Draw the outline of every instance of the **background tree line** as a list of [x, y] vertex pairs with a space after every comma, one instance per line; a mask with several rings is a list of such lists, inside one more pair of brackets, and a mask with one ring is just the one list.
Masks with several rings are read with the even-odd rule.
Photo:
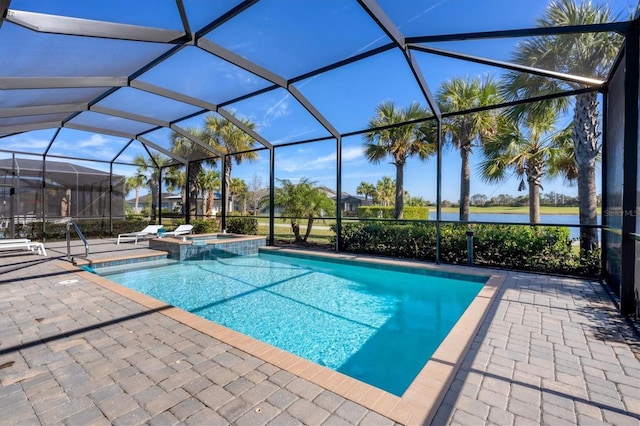
[[[605, 71], [611, 64], [622, 41], [619, 35], [603, 32], [596, 34], [558, 34], [533, 37], [520, 42], [513, 56], [513, 62], [526, 66], [563, 72], [565, 76], [555, 79], [532, 73], [508, 70], [499, 81], [488, 76], [455, 77], [443, 83], [438, 89], [436, 95], [438, 106], [443, 113], [452, 113], [442, 120], [443, 143], [458, 150], [461, 158], [459, 212], [459, 219], [466, 222], [469, 218], [471, 169], [470, 154], [477, 149], [484, 156], [480, 168], [481, 178], [488, 182], [503, 182], [514, 172], [520, 179], [519, 190], [528, 190], [530, 221], [537, 224], [540, 220], [540, 194], [543, 178], [560, 176], [568, 181], [577, 183], [580, 225], [597, 225], [596, 169], [601, 148], [598, 96], [595, 90], [569, 97], [549, 97], [542, 101], [524, 104], [515, 103], [510, 108], [488, 109], [492, 105], [528, 98], [544, 96], [587, 87], [576, 77], [588, 77], [601, 80], [606, 79]], [[438, 137], [434, 119], [429, 120], [430, 112], [416, 103], [404, 108], [395, 106], [391, 100], [379, 105], [369, 124], [371, 131], [366, 134], [364, 144], [367, 157], [373, 164], [389, 158], [396, 168], [395, 206], [397, 220], [403, 217], [403, 174], [407, 158], [414, 156], [423, 160], [436, 153]], [[537, 20], [538, 27], [547, 27], [604, 23], [610, 21], [611, 11], [608, 6], [570, 0], [558, 0], [550, 3], [543, 15]], [[597, 246], [596, 229], [582, 227], [581, 232], [581, 248], [587, 252]], [[571, 112], [573, 118], [567, 126], [559, 127], [560, 118]], [[475, 111], [467, 114], [456, 114], [460, 111]]]

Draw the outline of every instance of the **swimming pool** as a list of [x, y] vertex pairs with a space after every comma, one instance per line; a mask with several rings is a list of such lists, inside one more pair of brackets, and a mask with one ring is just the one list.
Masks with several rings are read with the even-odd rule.
[[104, 274], [111, 280], [305, 358], [397, 395], [401, 395], [428, 360], [469, 304], [485, 284], [481, 281], [430, 275], [407, 268], [367, 267], [362, 264], [326, 262], [303, 258], [262, 253], [258, 255], [202, 261], [183, 261], [177, 266], [164, 266]]

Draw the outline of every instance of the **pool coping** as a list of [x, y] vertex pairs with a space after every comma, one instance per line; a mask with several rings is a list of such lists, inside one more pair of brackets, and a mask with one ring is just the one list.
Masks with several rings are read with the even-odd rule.
[[[452, 265], [438, 265], [421, 262], [342, 253], [321, 252], [275, 247], [264, 247], [260, 250], [347, 260], [354, 260], [382, 265], [397, 265], [429, 270], [488, 277], [486, 283], [404, 393], [400, 397], [243, 334], [118, 284], [68, 263], [62, 261], [63, 267], [104, 288], [169, 317], [190, 327], [324, 388], [402, 424], [429, 424], [435, 415], [465, 357], [478, 330], [507, 275], [489, 272], [481, 273], [471, 268]], [[135, 256], [108, 259], [114, 261], [124, 261]]]

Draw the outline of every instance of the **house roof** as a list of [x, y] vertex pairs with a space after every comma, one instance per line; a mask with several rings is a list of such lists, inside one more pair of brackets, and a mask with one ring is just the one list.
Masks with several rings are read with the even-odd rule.
[[[6, 179], [14, 175], [14, 174], [25, 182], [24, 178], [35, 178], [40, 182], [44, 173], [48, 182], [70, 188], [79, 185], [90, 185], [96, 183], [101, 183], [108, 182], [110, 178], [110, 172], [104, 171], [69, 163], [69, 162], [47, 160], [46, 162], [39, 160], [20, 158], [12, 159], [0, 159], [0, 178]], [[113, 175], [114, 182], [123, 176]]]

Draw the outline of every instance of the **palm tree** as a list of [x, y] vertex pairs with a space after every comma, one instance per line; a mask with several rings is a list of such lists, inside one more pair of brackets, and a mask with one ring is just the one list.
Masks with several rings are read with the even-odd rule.
[[214, 169], [210, 169], [206, 170], [202, 169], [198, 176], [198, 188], [202, 191], [203, 197], [203, 214], [211, 218], [214, 214], [215, 191], [219, 189], [221, 181], [220, 178], [220, 173]]
[[128, 177], [125, 182], [125, 188], [126, 194], [133, 190], [135, 191], [135, 200], [134, 209], [135, 213], [140, 213], [139, 206], [139, 196], [140, 188], [145, 185], [145, 177], [137, 172], [135, 175]]
[[[220, 152], [224, 154], [231, 154], [226, 156], [224, 171], [224, 184], [227, 191], [227, 200], [222, 200], [228, 207], [231, 188], [231, 172], [234, 159], [237, 164], [241, 164], [244, 160], [251, 161], [255, 161], [258, 157], [258, 152], [249, 150], [254, 149], [255, 140], [248, 134], [243, 131], [225, 118], [213, 115], [207, 115], [205, 118], [205, 133], [207, 141]], [[255, 124], [245, 119], [241, 119], [242, 123], [250, 129], [255, 129]]]
[[181, 167], [170, 167], [167, 168], [164, 180], [167, 185], [166, 189], [171, 192], [179, 190], [181, 195], [181, 213], [184, 214], [184, 210], [186, 201], [186, 174]]
[[[474, 147], [481, 144], [484, 139], [495, 132], [497, 113], [492, 110], [461, 115], [457, 115], [444, 119], [442, 123], [442, 129], [446, 143], [450, 144], [459, 150], [461, 159], [460, 194], [459, 220], [466, 222], [469, 218], [470, 194], [470, 163], [469, 159]], [[437, 101], [442, 112], [452, 112], [469, 110], [499, 103], [500, 98], [497, 84], [490, 76], [472, 78], [454, 78], [442, 84], [437, 93]]]
[[239, 178], [232, 178], [230, 184], [229, 191], [231, 198], [230, 206], [229, 207], [229, 211], [233, 211], [237, 198], [240, 197], [243, 201], [243, 213], [246, 214], [246, 197], [248, 193], [248, 189], [246, 184], [244, 180]]
[[[284, 218], [283, 220], [290, 219], [291, 227], [295, 237], [295, 243], [302, 244], [306, 244], [316, 217], [322, 216], [326, 212], [335, 211], [335, 203], [332, 199], [328, 197], [327, 193], [318, 187], [315, 182], [310, 181], [306, 178], [302, 178], [296, 185], [287, 179], [279, 180], [281, 186], [275, 189], [274, 205], [282, 209], [281, 214]], [[300, 236], [300, 223], [297, 221], [301, 218], [307, 218], [307, 228], [304, 236]]]
[[[189, 193], [190, 209], [189, 214], [192, 219], [197, 215], [197, 201], [199, 189], [197, 186], [198, 177], [203, 167], [203, 163], [212, 167], [216, 166], [216, 154], [212, 151], [210, 151], [181, 134], [174, 131], [171, 135], [171, 151], [190, 161], [188, 172], [187, 180], [189, 183], [189, 188], [184, 190]], [[204, 142], [208, 142], [208, 135], [200, 129], [196, 128], [189, 128], [185, 131]], [[186, 198], [182, 201], [185, 205]], [[186, 186], [186, 182], [182, 184]]]
[[138, 166], [137, 173], [140, 178], [149, 186], [151, 198], [151, 214], [150, 221], [155, 224], [156, 218], [157, 202], [160, 189], [160, 170], [162, 166], [166, 164], [169, 160], [158, 153], [152, 153], [149, 158], [139, 155], [134, 158], [133, 163]]
[[[622, 41], [622, 37], [612, 32], [599, 32], [600, 33], [565, 34], [542, 36], [533, 38], [520, 43], [514, 57], [515, 62], [530, 66], [599, 79], [606, 79], [606, 73], [616, 56]], [[601, 146], [599, 123], [599, 107], [596, 91], [575, 96], [573, 104], [573, 151], [577, 172], [580, 225], [597, 225], [596, 165]], [[594, 4], [590, 1], [556, 0], [551, 2], [538, 22], [538, 27], [555, 27], [606, 23], [612, 21], [612, 11], [605, 3], [600, 5]], [[505, 93], [511, 100], [582, 88], [580, 83], [547, 78], [530, 74], [510, 72], [505, 77], [507, 89]], [[589, 251], [598, 244], [596, 230], [592, 228], [581, 228], [581, 249]], [[567, 111], [570, 106], [570, 100], [565, 98], [547, 101], [560, 111]]]
[[375, 187], [373, 184], [366, 182], [362, 181], [359, 185], [356, 190], [356, 191], [358, 195], [363, 195], [365, 198], [365, 202], [369, 197], [373, 197], [375, 193]]
[[565, 173], [562, 164], [555, 163], [556, 158], [562, 157], [559, 153], [563, 151], [563, 143], [566, 139], [567, 132], [554, 132], [554, 126], [557, 118], [553, 110], [547, 109], [545, 114], [538, 113], [525, 115], [523, 119], [515, 120], [506, 114], [502, 116], [498, 132], [484, 142], [483, 149], [485, 158], [480, 164], [480, 169], [484, 180], [488, 182], [502, 182], [509, 178], [508, 171], [513, 171], [521, 179], [518, 191], [524, 190], [528, 185], [529, 217], [531, 223], [540, 223], [540, 189], [542, 189], [542, 181], [545, 176]]
[[395, 219], [402, 219], [404, 204], [404, 167], [408, 158], [416, 156], [423, 161], [435, 152], [435, 147], [433, 143], [429, 143], [425, 140], [424, 123], [413, 123], [395, 127], [394, 125], [421, 119], [427, 117], [428, 111], [415, 102], [406, 108], [396, 108], [393, 101], [387, 101], [377, 106], [375, 116], [369, 120], [368, 126], [371, 131], [365, 134], [364, 146], [367, 159], [376, 165], [389, 156], [396, 168], [395, 193]]
[[389, 177], [388, 176], [384, 176], [377, 182], [375, 192], [375, 197], [376, 203], [386, 206], [392, 205], [394, 197], [394, 188], [397, 188], [396, 182]]

